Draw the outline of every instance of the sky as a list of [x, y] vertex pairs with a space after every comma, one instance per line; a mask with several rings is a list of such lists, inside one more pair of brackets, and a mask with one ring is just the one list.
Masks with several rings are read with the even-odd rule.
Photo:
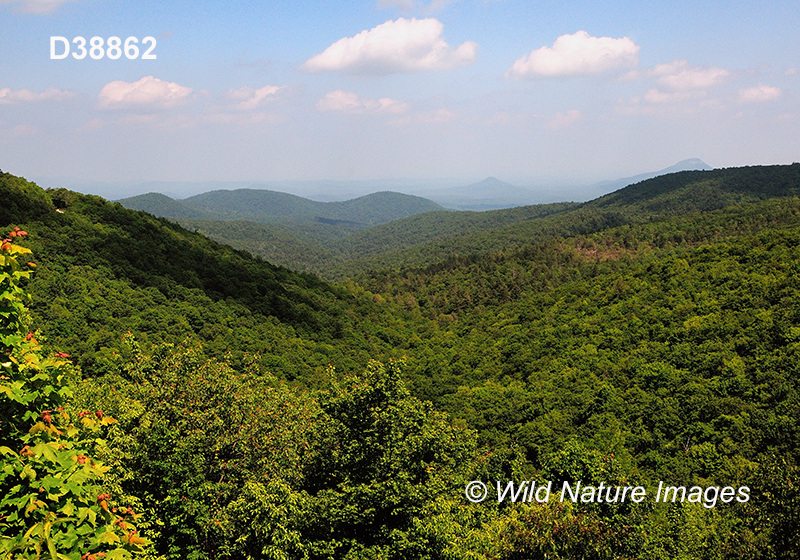
[[[0, 0], [0, 170], [47, 183], [166, 181], [284, 181], [288, 180], [473, 182], [491, 176], [522, 186], [589, 184], [664, 168], [686, 158], [699, 158], [713, 167], [792, 163], [800, 158], [800, 10], [795, 1], [603, 2], [484, 0], [376, 0], [357, 2], [172, 2], [96, 0]], [[121, 46], [105, 52], [111, 37]]]

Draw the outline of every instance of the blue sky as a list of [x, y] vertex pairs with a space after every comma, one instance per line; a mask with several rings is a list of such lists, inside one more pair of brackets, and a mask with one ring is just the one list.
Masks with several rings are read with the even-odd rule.
[[[45, 181], [220, 181], [441, 179], [471, 182], [491, 175], [523, 186], [583, 184], [659, 169], [696, 156], [714, 167], [783, 163], [800, 160], [800, 11], [795, 2], [598, 2], [483, 0], [379, 0], [339, 3], [297, 2], [173, 2], [82, 0], [0, 0], [0, 169]], [[50, 59], [50, 37], [156, 38], [155, 59]]]

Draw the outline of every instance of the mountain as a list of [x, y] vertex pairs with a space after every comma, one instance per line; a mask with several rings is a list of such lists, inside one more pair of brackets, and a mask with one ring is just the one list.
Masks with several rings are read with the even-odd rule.
[[[271, 262], [304, 272], [321, 273], [327, 277], [327, 272], [338, 266], [346, 267], [352, 261], [411, 248], [418, 245], [450, 239], [481, 231], [488, 230], [561, 212], [579, 206], [574, 203], [555, 203], [481, 212], [469, 211], [438, 211], [422, 213], [402, 219], [366, 228], [348, 227], [341, 223], [313, 223], [293, 225], [279, 224], [267, 224], [243, 221], [175, 220], [186, 228], [200, 233], [217, 241], [262, 257]], [[344, 273], [337, 273], [330, 278], [340, 278]]]
[[127, 198], [120, 201], [127, 209], [142, 211], [158, 216], [179, 219], [211, 219], [212, 215], [202, 210], [194, 208], [190, 206], [161, 193], [152, 192]]
[[[488, 227], [479, 231], [455, 228], [450, 235], [443, 235], [410, 246], [401, 242], [410, 231], [436, 231], [434, 215], [424, 215], [357, 232], [359, 245], [369, 244], [371, 236], [381, 239], [376, 244], [385, 249], [378, 254], [332, 264], [321, 272], [328, 278], [339, 278], [387, 268], [397, 269], [431, 265], [459, 257], [466, 257], [527, 246], [554, 238], [587, 234], [626, 224], [639, 223], [692, 212], [705, 212], [738, 204], [750, 203], [773, 198], [800, 196], [800, 164], [775, 166], [760, 166], [671, 173], [642, 181], [586, 203], [573, 205], [564, 211], [540, 214], [530, 219], [503, 222], [511, 212], [525, 212], [526, 207], [494, 211], [493, 218], [499, 221], [497, 227]], [[388, 226], [397, 233], [397, 241], [384, 235]], [[459, 223], [457, 213], [452, 220]], [[338, 243], [346, 244], [349, 237]]]
[[373, 270], [431, 265], [451, 258], [470, 256], [525, 246], [552, 238], [591, 233], [620, 225], [658, 219], [689, 212], [708, 211], [732, 205], [800, 194], [798, 166], [765, 166], [670, 173], [642, 181], [586, 203], [544, 204], [486, 211], [445, 211], [427, 212], [370, 227], [342, 223], [270, 224], [242, 221], [178, 220], [187, 228], [200, 232], [216, 240], [296, 270], [315, 273], [329, 279], [339, 279]]
[[286, 193], [263, 189], [213, 190], [178, 201], [156, 193], [150, 193], [120, 200], [121, 204], [127, 208], [146, 211], [156, 216], [174, 219], [199, 219], [224, 221], [245, 220], [263, 223], [299, 224], [316, 222], [351, 227], [363, 227], [388, 222], [424, 212], [443, 209], [439, 204], [421, 197], [393, 192], [379, 192], [346, 201], [320, 202]]
[[309, 378], [329, 363], [346, 363], [360, 368], [369, 358], [394, 355], [383, 327], [373, 324], [369, 316], [384, 313], [368, 296], [360, 297], [309, 274], [298, 274], [186, 230], [176, 223], [91, 196], [62, 189], [44, 190], [22, 179], [0, 171], [0, 227], [19, 225], [31, 233], [26, 243], [32, 248], [39, 268], [29, 287], [33, 296], [32, 311], [37, 320], [49, 324], [48, 336], [70, 354], [80, 355], [85, 373], [100, 374], [107, 360], [123, 351], [122, 334], [129, 331], [144, 348], [163, 342], [202, 344], [208, 353], [222, 358], [228, 351], [233, 362], [243, 364], [250, 356], [266, 368], [280, 368], [286, 378]]
[[461, 210], [485, 210], [505, 208], [532, 204], [537, 195], [531, 191], [500, 180], [494, 177], [489, 177], [481, 181], [465, 186], [442, 189], [430, 192], [430, 198], [446, 207]]
[[679, 162], [671, 166], [658, 171], [640, 174], [630, 177], [607, 181], [600, 182], [591, 187], [596, 192], [599, 190], [606, 193], [611, 192], [629, 185], [659, 176], [682, 171], [705, 170], [712, 170], [713, 168], [709, 166], [701, 160], [697, 158], [690, 158]]
[[589, 208], [596, 208], [605, 211], [613, 209], [623, 211], [639, 221], [697, 211], [708, 211], [735, 205], [755, 202], [772, 198], [779, 198], [800, 195], [800, 163], [789, 165], [738, 167], [699, 171], [685, 171], [659, 176], [632, 184], [585, 204]]

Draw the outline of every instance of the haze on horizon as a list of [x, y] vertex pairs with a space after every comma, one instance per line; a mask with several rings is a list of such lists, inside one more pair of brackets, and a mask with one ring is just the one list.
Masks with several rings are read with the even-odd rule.
[[[222, 181], [441, 181], [464, 185], [491, 176], [519, 185], [584, 185], [661, 169], [688, 158], [699, 158], [715, 168], [799, 161], [800, 12], [794, 2], [653, 2], [633, 7], [620, 1], [599, 5], [582, 2], [536, 3], [512, 0], [374, 0], [332, 6], [328, 3], [173, 3], [70, 0], [0, 0], [0, 168], [15, 174], [67, 182]], [[157, 37], [156, 59], [50, 60], [50, 37]]]

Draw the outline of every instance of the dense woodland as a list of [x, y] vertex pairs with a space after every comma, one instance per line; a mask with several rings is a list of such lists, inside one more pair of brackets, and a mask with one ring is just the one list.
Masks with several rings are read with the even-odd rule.
[[[275, 265], [170, 222], [105, 200], [64, 190], [44, 190], [18, 177], [0, 173], [0, 227], [11, 234], [0, 253], [0, 354], [1, 455], [0, 549], [12, 558], [90, 558], [291, 559], [798, 558], [800, 425], [800, 165], [674, 173], [642, 182], [583, 205], [561, 204], [488, 212], [425, 213], [359, 231], [283, 230], [297, 241], [296, 269], [315, 270], [338, 283]], [[467, 501], [464, 486], [472, 481], [545, 480], [648, 487], [648, 496], [660, 482], [688, 487], [748, 487], [749, 501], [728, 503], [620, 503]], [[255, 226], [231, 222], [226, 236]]]

